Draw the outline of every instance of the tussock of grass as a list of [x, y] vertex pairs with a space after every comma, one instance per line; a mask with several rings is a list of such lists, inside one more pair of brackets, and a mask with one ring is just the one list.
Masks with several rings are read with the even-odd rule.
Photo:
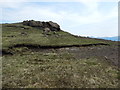
[[112, 66], [111, 66], [105, 62], [103, 62], [95, 58], [85, 59], [83, 59], [79, 60], [75, 59], [73, 55], [69, 53], [66, 53], [62, 52], [58, 54], [57, 52], [53, 51], [47, 53], [33, 52], [29, 51], [21, 54], [17, 54], [10, 57], [8, 56], [3, 56], [3, 87], [17, 87], [36, 88], [60, 88], [64, 87], [69, 88], [73, 88], [77, 87], [82, 88], [100, 88], [98, 87], [108, 88], [112, 87], [113, 88], [117, 87], [118, 83], [117, 75], [118, 71]]

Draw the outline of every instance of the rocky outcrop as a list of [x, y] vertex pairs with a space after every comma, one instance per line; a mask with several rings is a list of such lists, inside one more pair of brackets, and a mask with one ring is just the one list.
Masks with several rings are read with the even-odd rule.
[[60, 31], [61, 30], [59, 25], [56, 23], [51, 21], [47, 22], [44, 22], [31, 20], [28, 21], [29, 20], [21, 22], [24, 24], [22, 25], [25, 25], [33, 27], [37, 27], [44, 30], [44, 29], [48, 28], [52, 31]]

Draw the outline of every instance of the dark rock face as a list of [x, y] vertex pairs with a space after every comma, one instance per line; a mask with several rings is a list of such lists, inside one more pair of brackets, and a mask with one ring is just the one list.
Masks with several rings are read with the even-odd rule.
[[37, 27], [41, 29], [49, 28], [51, 31], [60, 31], [61, 30], [59, 25], [56, 23], [51, 21], [47, 22], [44, 22], [31, 20], [28, 21], [29, 20], [21, 22], [23, 23], [23, 25], [31, 26], [32, 27]]
[[51, 30], [56, 31], [56, 30], [60, 30], [60, 26], [58, 24], [51, 21], [50, 21], [46, 23], [50, 26]]

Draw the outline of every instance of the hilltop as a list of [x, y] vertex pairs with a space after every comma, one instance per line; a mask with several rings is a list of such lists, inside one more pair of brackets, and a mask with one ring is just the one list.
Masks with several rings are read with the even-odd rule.
[[40, 21], [28, 20], [22, 22], [7, 24], [2, 24], [2, 48], [3, 74], [3, 87], [6, 88], [93, 88], [91, 87], [98, 88], [117, 88], [118, 86], [118, 79], [120, 79], [119, 73], [117, 65], [118, 65], [118, 42], [106, 40], [92, 38], [86, 37], [76, 36], [62, 30], [61, 29], [60, 25], [52, 21], [47, 21], [49, 22]]
[[3, 49], [5, 49], [11, 47], [15, 45], [22, 44], [26, 45], [27, 44], [32, 45], [49, 46], [57, 46], [72, 45], [76, 45], [93, 44], [101, 43], [105, 44], [112, 43], [114, 42], [111, 42], [103, 40], [89, 38], [83, 37], [79, 37], [71, 34], [60, 29], [60, 26], [58, 24], [51, 21], [47, 22], [43, 22], [39, 21], [29, 20], [30, 21], [25, 21], [18, 23], [8, 24], [4, 24], [2, 25], [3, 29], [2, 37], [3, 39]]

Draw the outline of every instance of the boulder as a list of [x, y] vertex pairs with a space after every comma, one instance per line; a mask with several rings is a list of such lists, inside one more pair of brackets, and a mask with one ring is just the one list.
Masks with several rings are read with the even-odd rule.
[[44, 28], [44, 32], [50, 32], [51, 31], [50, 28]]
[[58, 29], [60, 29], [60, 26], [58, 24], [51, 21], [49, 21], [48, 24], [52, 27]]

